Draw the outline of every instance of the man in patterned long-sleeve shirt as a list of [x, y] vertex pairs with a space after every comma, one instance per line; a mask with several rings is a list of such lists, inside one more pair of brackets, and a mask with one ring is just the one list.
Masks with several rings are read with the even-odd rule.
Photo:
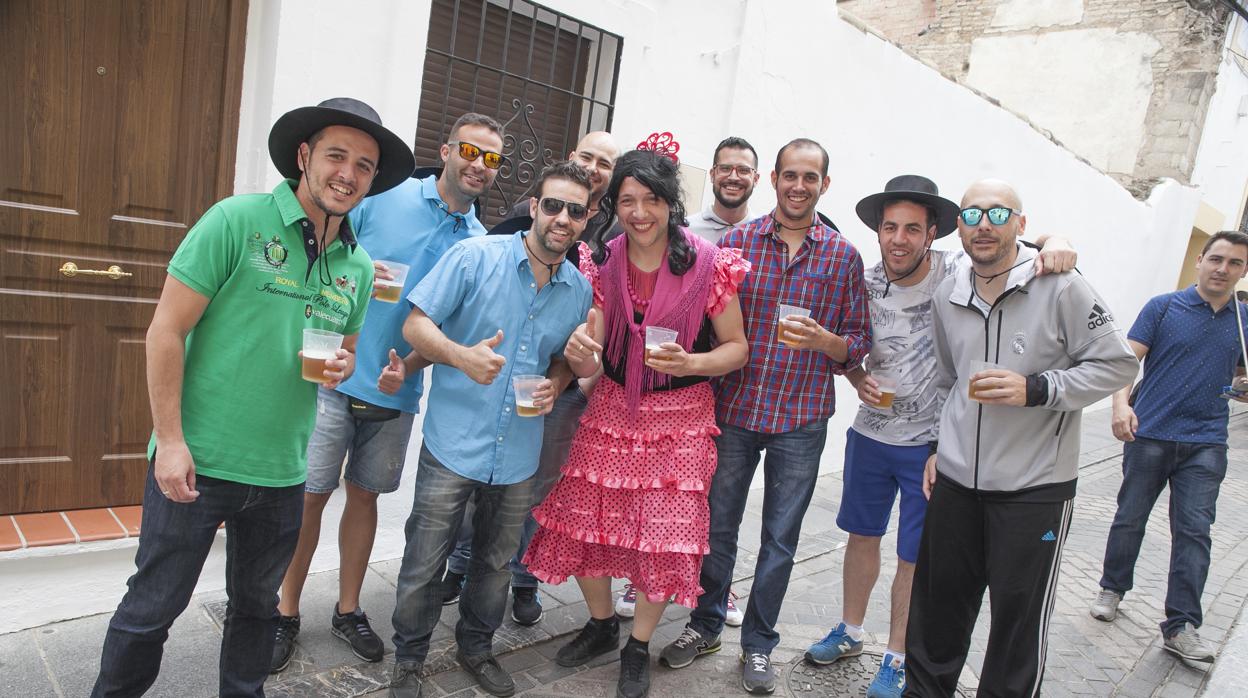
[[[764, 449], [764, 522], [753, 587], [741, 633], [744, 689], [752, 693], [772, 693], [775, 679], [769, 656], [779, 640], [775, 625], [787, 587], [804, 515], [811, 499], [826, 438], [827, 421], [834, 411], [833, 377], [860, 363], [870, 349], [870, 330], [861, 259], [855, 247], [815, 214], [816, 204], [829, 185], [827, 151], [810, 139], [796, 139], [780, 149], [771, 178], [778, 196], [775, 210], [727, 233], [718, 244], [741, 249], [753, 268], [739, 292], [751, 347], [748, 365], [718, 381], [718, 467], [710, 490], [710, 553], [704, 558], [700, 583], [705, 590], [682, 635], [663, 650], [660, 660], [673, 669], [689, 665], [697, 656], [718, 651], [737, 548], [737, 536], [754, 472]], [[778, 316], [781, 304], [810, 310], [810, 317]]]

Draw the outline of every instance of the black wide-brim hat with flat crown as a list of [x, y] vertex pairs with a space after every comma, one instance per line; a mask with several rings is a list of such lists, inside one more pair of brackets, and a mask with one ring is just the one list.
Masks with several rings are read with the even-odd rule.
[[856, 212], [860, 219], [874, 232], [878, 233], [884, 205], [895, 200], [906, 200], [932, 207], [936, 212], [936, 239], [947, 235], [956, 229], [960, 207], [955, 203], [940, 196], [936, 184], [928, 178], [917, 175], [900, 175], [888, 181], [884, 191], [863, 198], [856, 206]]
[[378, 170], [366, 196], [373, 196], [393, 188], [407, 179], [415, 167], [414, 154], [403, 140], [382, 125], [381, 118], [375, 110], [363, 102], [352, 98], [334, 98], [323, 101], [316, 106], [298, 108], [288, 112], [277, 120], [270, 131], [268, 142], [271, 160], [279, 172], [285, 177], [298, 180], [301, 175], [297, 154], [299, 146], [321, 130], [330, 126], [345, 126], [358, 129], [372, 136], [379, 146]]

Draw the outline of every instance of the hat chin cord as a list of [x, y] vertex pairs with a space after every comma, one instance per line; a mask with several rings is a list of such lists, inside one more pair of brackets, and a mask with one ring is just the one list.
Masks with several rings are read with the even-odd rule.
[[917, 262], [904, 274], [894, 279], [888, 278], [888, 272], [886, 263], [884, 266], [884, 271], [886, 279], [886, 287], [882, 297], [887, 297], [892, 284], [898, 282], [907, 278], [914, 274], [918, 269], [927, 259], [930, 252], [930, 247], [925, 247], [922, 254]]
[[[318, 279], [323, 286], [333, 285], [333, 278], [326, 253], [327, 244], [326, 242], [329, 220], [333, 215], [327, 208], [318, 201], [316, 197], [312, 197], [313, 202], [320, 211], [325, 215], [324, 220], [318, 240], [317, 257], [317, 263]], [[308, 164], [301, 151], [300, 156], [304, 166], [301, 176], [308, 185], [310, 191], [311, 185], [308, 175]]]

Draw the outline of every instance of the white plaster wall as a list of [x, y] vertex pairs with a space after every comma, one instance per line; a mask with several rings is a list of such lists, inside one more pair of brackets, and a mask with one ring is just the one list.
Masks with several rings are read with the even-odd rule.
[[[1204, 201], [1224, 216], [1221, 228], [1234, 228], [1238, 222], [1237, 217], [1242, 209], [1248, 175], [1248, 116], [1239, 115], [1240, 106], [1248, 96], [1248, 75], [1229, 51], [1224, 54], [1218, 73], [1215, 92], [1210, 103], [1192, 176], [1192, 183], [1200, 189]], [[1240, 54], [1248, 54], [1248, 33], [1244, 20], [1236, 18], [1227, 37], [1228, 48]]]
[[1151, 59], [1161, 45], [1147, 34], [1098, 29], [1085, 29], [1050, 33], [980, 37], [972, 43], [967, 83], [1000, 100], [1003, 105], [1032, 119], [1074, 151], [1105, 172], [1132, 173], [1143, 140], [1145, 116], [1153, 90]]
[[1058, 25], [1076, 25], [1082, 20], [1084, 9], [1084, 0], [1001, 0], [998, 5], [991, 24], [994, 29], [1018, 30], [1048, 27]]

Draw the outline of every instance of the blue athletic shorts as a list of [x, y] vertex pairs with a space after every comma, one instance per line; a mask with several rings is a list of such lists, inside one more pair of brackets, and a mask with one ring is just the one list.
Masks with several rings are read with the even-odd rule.
[[929, 450], [928, 445], [906, 446], [889, 445], [862, 435], [852, 428], [848, 430], [843, 475], [843, 492], [837, 519], [837, 526], [847, 532], [863, 536], [880, 537], [886, 533], [894, 501], [899, 490], [901, 495], [897, 547], [897, 554], [900, 559], [912, 563], [916, 561], [927, 503], [922, 490], [922, 477]]

